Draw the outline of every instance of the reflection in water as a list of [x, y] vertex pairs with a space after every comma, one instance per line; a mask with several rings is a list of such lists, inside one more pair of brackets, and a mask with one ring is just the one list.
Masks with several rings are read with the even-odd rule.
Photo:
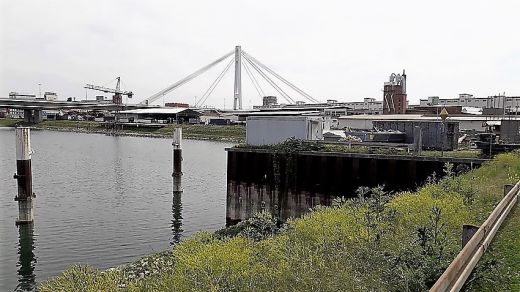
[[36, 259], [33, 251], [35, 246], [34, 229], [33, 224], [24, 224], [18, 226], [19, 230], [19, 244], [18, 248], [19, 260], [17, 264], [18, 270], [18, 284], [15, 291], [32, 291], [36, 289], [35, 277], [34, 272], [36, 261]]
[[182, 192], [173, 191], [173, 195], [172, 212], [173, 218], [171, 222], [172, 235], [172, 239], [170, 243], [172, 245], [179, 243], [182, 236], [183, 231], [182, 226]]

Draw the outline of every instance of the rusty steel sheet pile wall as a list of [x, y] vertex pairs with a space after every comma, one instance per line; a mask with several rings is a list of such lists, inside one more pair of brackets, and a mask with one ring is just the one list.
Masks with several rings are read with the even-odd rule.
[[356, 189], [360, 186], [371, 186], [384, 185], [387, 190], [393, 191], [414, 189], [435, 172], [438, 176], [442, 174], [445, 162], [451, 161], [454, 165], [454, 169], [460, 169], [463, 164], [466, 169], [482, 164], [484, 160], [474, 159], [463, 159], [433, 158], [363, 154], [320, 152], [303, 152], [291, 155], [259, 150], [231, 148], [228, 151], [227, 180], [227, 222], [231, 223], [246, 219], [255, 213], [263, 210], [267, 210], [284, 220], [290, 217], [297, 217], [318, 205], [330, 205], [333, 199], [337, 197], [354, 197]]

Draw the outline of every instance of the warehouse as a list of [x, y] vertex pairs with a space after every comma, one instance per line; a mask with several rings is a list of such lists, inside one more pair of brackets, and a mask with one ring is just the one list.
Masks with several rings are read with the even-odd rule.
[[246, 124], [246, 136], [247, 144], [256, 146], [263, 145], [269, 145], [283, 142], [290, 138], [294, 138], [304, 140], [323, 140], [323, 123], [322, 118], [318, 117], [300, 116], [256, 116], [254, 117], [248, 117]]
[[154, 123], [198, 123], [199, 119], [202, 114], [198, 111], [192, 109], [186, 108], [176, 107], [178, 108], [150, 108], [129, 110], [121, 111], [122, 118], [130, 122], [150, 121]]
[[[440, 117], [415, 114], [407, 114], [405, 115], [360, 115], [344, 116], [338, 117], [338, 128], [342, 129], [346, 128], [351, 129], [358, 129], [369, 130], [374, 128], [374, 124], [373, 121], [392, 121], [390, 120], [398, 121], [402, 120], [415, 121], [441, 121]], [[484, 115], [472, 116], [467, 115], [463, 116], [454, 116], [448, 117], [446, 121], [455, 122], [459, 122], [459, 127], [460, 131], [470, 131], [485, 132], [488, 121], [496, 121], [498, 122], [505, 118], [502, 116], [482, 116]], [[520, 117], [514, 116], [507, 116], [505, 119], [520, 120]]]

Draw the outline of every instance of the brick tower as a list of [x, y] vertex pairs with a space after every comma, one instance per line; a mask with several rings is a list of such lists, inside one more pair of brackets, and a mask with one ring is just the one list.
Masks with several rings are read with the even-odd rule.
[[406, 81], [406, 75], [404, 69], [402, 75], [393, 73], [390, 75], [389, 82], [385, 82], [384, 85], [383, 110], [383, 114], [405, 114], [407, 107]]

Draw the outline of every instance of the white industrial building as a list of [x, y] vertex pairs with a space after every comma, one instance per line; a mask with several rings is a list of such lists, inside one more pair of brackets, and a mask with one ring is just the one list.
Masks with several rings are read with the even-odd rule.
[[120, 111], [121, 117], [121, 121], [124, 122], [151, 123], [151, 122], [160, 123], [190, 123], [195, 124], [199, 123], [199, 117], [203, 114], [193, 109], [188, 108], [170, 107], [165, 108], [150, 108], [136, 109]]
[[301, 111], [312, 110], [317, 110], [328, 116], [338, 116], [342, 115], [363, 113], [370, 114], [381, 114], [383, 110], [383, 101], [378, 101], [374, 98], [364, 98], [364, 101], [344, 102], [339, 102], [336, 100], [330, 99], [325, 103], [313, 103], [297, 102], [294, 104], [272, 104], [253, 107], [253, 110], [268, 111], [282, 110], [287, 111], [293, 111], [297, 110]]
[[246, 127], [246, 138], [247, 144], [256, 146], [277, 144], [285, 141], [290, 138], [294, 138], [304, 140], [323, 140], [323, 121], [321, 117], [298, 116], [251, 116], [247, 118]]
[[[355, 110], [365, 110], [371, 112], [378, 113], [382, 113], [383, 107], [383, 101], [378, 101], [374, 98], [364, 98], [364, 100], [362, 101], [350, 102], [344, 102], [338, 103], [344, 106], [345, 106]], [[337, 100], [335, 103], [338, 104]]]
[[516, 109], [520, 107], [520, 96], [506, 96], [504, 95], [490, 96], [482, 98], [475, 97], [470, 94], [459, 94], [459, 98], [446, 99], [435, 96], [428, 97], [428, 99], [420, 99], [420, 106], [459, 106], [470, 107], [487, 108]]
[[[356, 115], [342, 116], [338, 118], [338, 128], [342, 129], [346, 128], [351, 129], [355, 129], [368, 130], [373, 129], [373, 121], [380, 120], [398, 120], [421, 121], [441, 121], [440, 117], [411, 114], [404, 115]], [[461, 131], [465, 130], [483, 132], [485, 131], [487, 126], [491, 124], [496, 125], [500, 125], [500, 120], [505, 119], [520, 120], [520, 116], [509, 116], [505, 117], [501, 116], [484, 116], [480, 115], [476, 116], [471, 116], [456, 116], [448, 117], [446, 121], [452, 121], [459, 122], [459, 128]]]

